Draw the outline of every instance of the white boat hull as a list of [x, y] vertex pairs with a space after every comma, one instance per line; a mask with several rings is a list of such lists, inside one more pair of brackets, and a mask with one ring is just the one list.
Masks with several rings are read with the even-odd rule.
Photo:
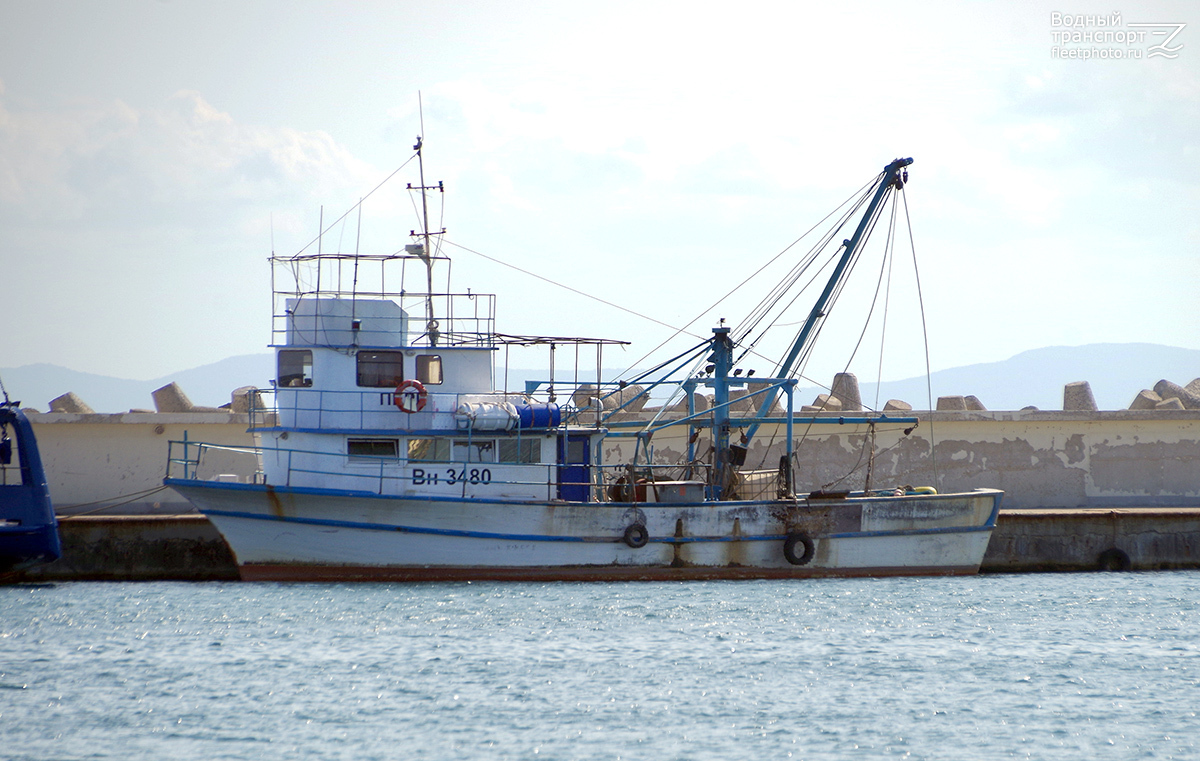
[[[784, 501], [744, 501], [692, 504], [528, 502], [388, 497], [359, 493], [170, 479], [169, 483], [208, 516], [232, 548], [243, 580], [556, 580], [691, 579], [970, 574], [977, 573], [998, 513], [1001, 492], [989, 489], [960, 494]], [[648, 536], [644, 546], [630, 546], [624, 533], [633, 524], [643, 525]], [[789, 562], [783, 547], [790, 535], [810, 542], [811, 553], [798, 543]]]

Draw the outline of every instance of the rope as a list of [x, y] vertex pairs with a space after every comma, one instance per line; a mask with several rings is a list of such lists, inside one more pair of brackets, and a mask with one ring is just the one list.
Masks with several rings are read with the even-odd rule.
[[[867, 451], [865, 446], [860, 452], [859, 460], [854, 467], [842, 477], [822, 486], [822, 489], [828, 490], [831, 487], [841, 483], [854, 474], [862, 468], [863, 454]], [[901, 437], [892, 445], [876, 453], [872, 452], [872, 464], [874, 457], [886, 454], [900, 445], [906, 437]], [[874, 436], [874, 431], [872, 431], [870, 436]]]
[[[103, 505], [94, 510], [63, 516], [59, 516], [59, 520], [68, 520], [72, 518], [89, 515], [131, 503], [139, 499], [169, 489], [165, 486], [160, 486], [155, 488], [143, 491], [95, 501], [57, 507], [56, 510], [68, 510], [95, 505]], [[114, 504], [104, 504], [112, 501]], [[114, 500], [124, 500], [119, 502]]]

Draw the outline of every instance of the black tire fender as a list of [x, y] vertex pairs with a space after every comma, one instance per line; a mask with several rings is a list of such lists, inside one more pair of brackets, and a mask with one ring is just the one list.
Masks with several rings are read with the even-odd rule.
[[622, 539], [622, 541], [631, 548], [637, 549], [646, 545], [649, 540], [649, 535], [645, 526], [640, 523], [634, 523], [626, 527]]
[[[809, 563], [815, 554], [815, 543], [807, 533], [801, 532], [792, 532], [787, 535], [783, 548], [784, 556], [790, 564], [799, 566]], [[797, 555], [797, 549], [802, 551]]]

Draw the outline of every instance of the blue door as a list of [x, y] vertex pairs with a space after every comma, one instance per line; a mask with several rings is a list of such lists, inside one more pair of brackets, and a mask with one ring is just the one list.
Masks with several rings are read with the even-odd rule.
[[558, 494], [559, 498], [566, 501], [583, 502], [588, 500], [591, 482], [590, 473], [590, 438], [586, 435], [569, 435], [559, 437], [558, 452]]

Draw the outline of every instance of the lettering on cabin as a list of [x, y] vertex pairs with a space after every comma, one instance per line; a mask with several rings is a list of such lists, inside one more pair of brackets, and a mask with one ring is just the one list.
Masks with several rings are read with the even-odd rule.
[[477, 467], [469, 468], [465, 466], [459, 470], [453, 467], [448, 468], [443, 472], [413, 467], [412, 472], [412, 485], [433, 485], [442, 484], [453, 485], [462, 483], [479, 484], [491, 484], [492, 476], [490, 469]]

